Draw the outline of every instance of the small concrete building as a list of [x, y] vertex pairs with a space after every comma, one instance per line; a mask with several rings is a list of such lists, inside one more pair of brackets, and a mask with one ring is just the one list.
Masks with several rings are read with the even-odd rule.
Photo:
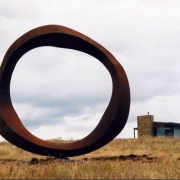
[[134, 128], [134, 139], [135, 137], [135, 132], [137, 129], [138, 133], [138, 138], [144, 136], [159, 136], [157, 135], [164, 136], [169, 136], [180, 137], [180, 125], [179, 123], [167, 122], [154, 122], [154, 117], [155, 116], [147, 114], [149, 115], [137, 116], [137, 128]]

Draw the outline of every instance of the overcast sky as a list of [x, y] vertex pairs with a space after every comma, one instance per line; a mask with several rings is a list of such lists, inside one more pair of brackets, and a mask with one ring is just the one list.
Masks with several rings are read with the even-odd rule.
[[[133, 138], [133, 128], [137, 126], [137, 116], [142, 115], [146, 115], [148, 111], [153, 116], [155, 121], [180, 122], [179, 104], [180, 96], [180, 1], [170, 0], [93, 0], [86, 1], [84, 0], [25, 0], [18, 0], [14, 1], [8, 0], [0, 0], [0, 60], [2, 60], [8, 48], [15, 40], [28, 31], [34, 28], [45, 25], [53, 24], [62, 25], [71, 28], [84, 34], [101, 44], [114, 55], [124, 68], [129, 79], [131, 95], [131, 104], [129, 117], [126, 125], [123, 131], [116, 137], [127, 138]], [[29, 131], [38, 137], [45, 139], [57, 138], [60, 137], [64, 139], [81, 139], [90, 133], [98, 123], [110, 100], [112, 89], [112, 83], [109, 73], [98, 60], [84, 53], [76, 51], [51, 47], [42, 47], [30, 51], [23, 56], [17, 64], [11, 80], [11, 97], [13, 105], [22, 122]]]

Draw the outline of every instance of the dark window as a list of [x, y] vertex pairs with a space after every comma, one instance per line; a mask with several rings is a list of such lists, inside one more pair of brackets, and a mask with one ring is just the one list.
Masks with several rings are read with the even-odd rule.
[[173, 129], [174, 128], [165, 128], [165, 136], [174, 136]]
[[[174, 128], [168, 127], [161, 127], [156, 129], [157, 135], [162, 136], [174, 136], [173, 129]], [[180, 131], [179, 132], [180, 134]]]

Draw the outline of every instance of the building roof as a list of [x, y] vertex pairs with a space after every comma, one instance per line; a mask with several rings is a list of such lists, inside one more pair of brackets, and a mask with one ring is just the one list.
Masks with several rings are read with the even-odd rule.
[[154, 123], [166, 124], [179, 125], [180, 125], [180, 123], [170, 122], [164, 122], [154, 121]]

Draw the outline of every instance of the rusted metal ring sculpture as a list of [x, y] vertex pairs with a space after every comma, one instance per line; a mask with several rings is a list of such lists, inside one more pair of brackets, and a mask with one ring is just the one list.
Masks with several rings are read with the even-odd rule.
[[[0, 72], [0, 134], [8, 141], [18, 147], [33, 153], [48, 156], [58, 156], [62, 155], [68, 157], [75, 156], [87, 153], [97, 149], [108, 143], [118, 135], [124, 127], [128, 118], [130, 103], [130, 92], [128, 80], [125, 72], [123, 68], [113, 55], [98, 43], [86, 36], [76, 31], [60, 25], [48, 25], [33, 29], [20, 37], [12, 44], [6, 53], [2, 62]], [[23, 125], [12, 105], [10, 94], [10, 82], [12, 74], [17, 62], [24, 54], [33, 49], [42, 46], [49, 46], [72, 49], [84, 52], [96, 58], [106, 67], [110, 74], [112, 79], [112, 95], [109, 104], [96, 128], [88, 135], [82, 139], [71, 143], [67, 143], [57, 144], [45, 141], [31, 134]]]

